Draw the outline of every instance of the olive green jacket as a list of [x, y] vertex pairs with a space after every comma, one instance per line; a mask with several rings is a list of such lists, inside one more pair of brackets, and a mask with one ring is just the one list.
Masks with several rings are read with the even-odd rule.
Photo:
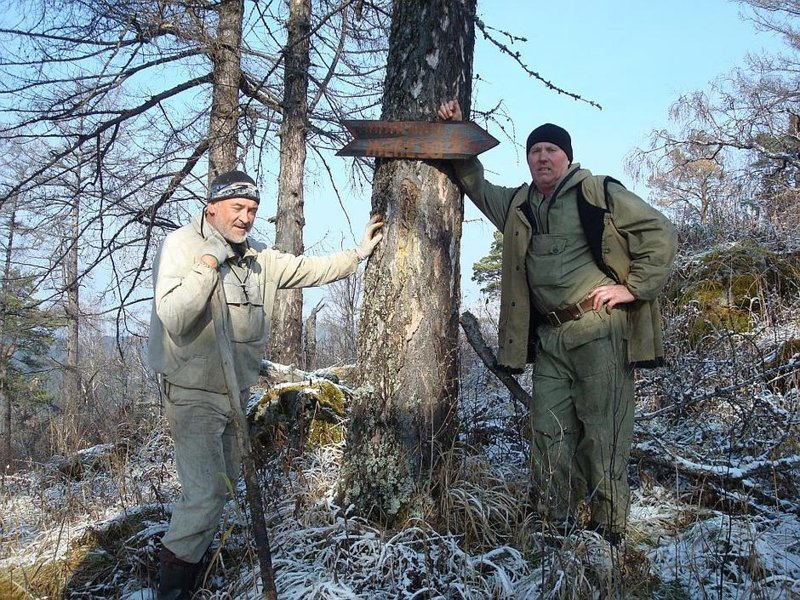
[[[169, 234], [155, 256], [154, 273], [155, 290], [151, 318], [149, 342], [149, 358], [152, 368], [173, 385], [216, 393], [227, 393], [220, 354], [211, 317], [210, 297], [218, 277], [218, 272], [199, 260], [203, 244], [214, 229], [198, 215], [187, 225]], [[261, 358], [265, 349], [274, 302], [278, 289], [315, 286], [344, 278], [356, 271], [359, 260], [354, 249], [322, 257], [303, 257], [280, 252], [248, 239], [245, 254], [240, 266], [233, 270], [230, 261], [237, 260], [232, 249], [219, 271], [223, 281], [230, 319], [229, 325], [237, 380], [242, 391], [258, 381]]]
[[[609, 184], [609, 207], [604, 206], [603, 179], [574, 163], [559, 183], [566, 182], [556, 190], [558, 202], [579, 202], [579, 185], [588, 206], [579, 206], [582, 225], [589, 244], [602, 270], [629, 288], [636, 300], [626, 306], [629, 316], [629, 361], [633, 367], [650, 367], [662, 364], [664, 356], [661, 321], [657, 297], [666, 282], [675, 256], [677, 241], [675, 228], [665, 216], [619, 184]], [[485, 180], [482, 164], [476, 159], [453, 161], [454, 171], [466, 194], [483, 213], [503, 234], [498, 365], [513, 371], [523, 371], [526, 362], [533, 362], [534, 335], [536, 316], [531, 303], [525, 264], [527, 250], [534, 232], [524, 209], [529, 193], [542, 195], [525, 184], [516, 189], [497, 186]]]

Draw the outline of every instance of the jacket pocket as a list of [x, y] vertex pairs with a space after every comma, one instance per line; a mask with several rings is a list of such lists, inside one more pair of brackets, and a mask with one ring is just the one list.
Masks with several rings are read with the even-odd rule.
[[530, 286], [542, 285], [547, 286], [564, 286], [566, 283], [564, 275], [564, 263], [567, 240], [564, 236], [546, 235], [534, 235], [531, 240], [530, 251], [533, 261], [533, 268], [529, 270]]
[[225, 292], [230, 316], [231, 330], [231, 338], [233, 342], [242, 343], [252, 342], [260, 340], [264, 334], [265, 328], [265, 321], [263, 295], [260, 287], [256, 281], [243, 284], [225, 281]]
[[206, 389], [208, 386], [209, 373], [208, 356], [195, 356], [185, 360], [180, 360], [177, 368], [165, 374], [166, 380], [173, 384], [182, 387], [200, 389]]

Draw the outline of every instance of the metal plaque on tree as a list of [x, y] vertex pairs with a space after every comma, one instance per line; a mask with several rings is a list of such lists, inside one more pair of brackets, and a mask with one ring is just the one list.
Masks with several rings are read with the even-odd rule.
[[340, 156], [360, 156], [415, 159], [463, 159], [475, 156], [495, 146], [500, 142], [475, 123], [464, 121], [388, 121], [366, 120], [347, 120], [343, 122], [354, 138], [336, 154]]

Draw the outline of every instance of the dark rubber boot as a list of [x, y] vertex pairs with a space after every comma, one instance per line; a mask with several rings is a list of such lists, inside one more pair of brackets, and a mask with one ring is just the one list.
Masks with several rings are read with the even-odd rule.
[[196, 584], [197, 578], [202, 567], [201, 563], [189, 563], [177, 558], [167, 547], [162, 546], [160, 554], [160, 575], [157, 600], [190, 600]]

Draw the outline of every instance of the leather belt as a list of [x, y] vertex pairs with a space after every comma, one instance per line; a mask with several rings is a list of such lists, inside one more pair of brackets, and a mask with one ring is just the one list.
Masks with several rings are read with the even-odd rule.
[[557, 327], [568, 321], [578, 320], [586, 313], [592, 311], [593, 299], [587, 298], [581, 302], [563, 309], [548, 313], [544, 315], [546, 321], [552, 326]]

